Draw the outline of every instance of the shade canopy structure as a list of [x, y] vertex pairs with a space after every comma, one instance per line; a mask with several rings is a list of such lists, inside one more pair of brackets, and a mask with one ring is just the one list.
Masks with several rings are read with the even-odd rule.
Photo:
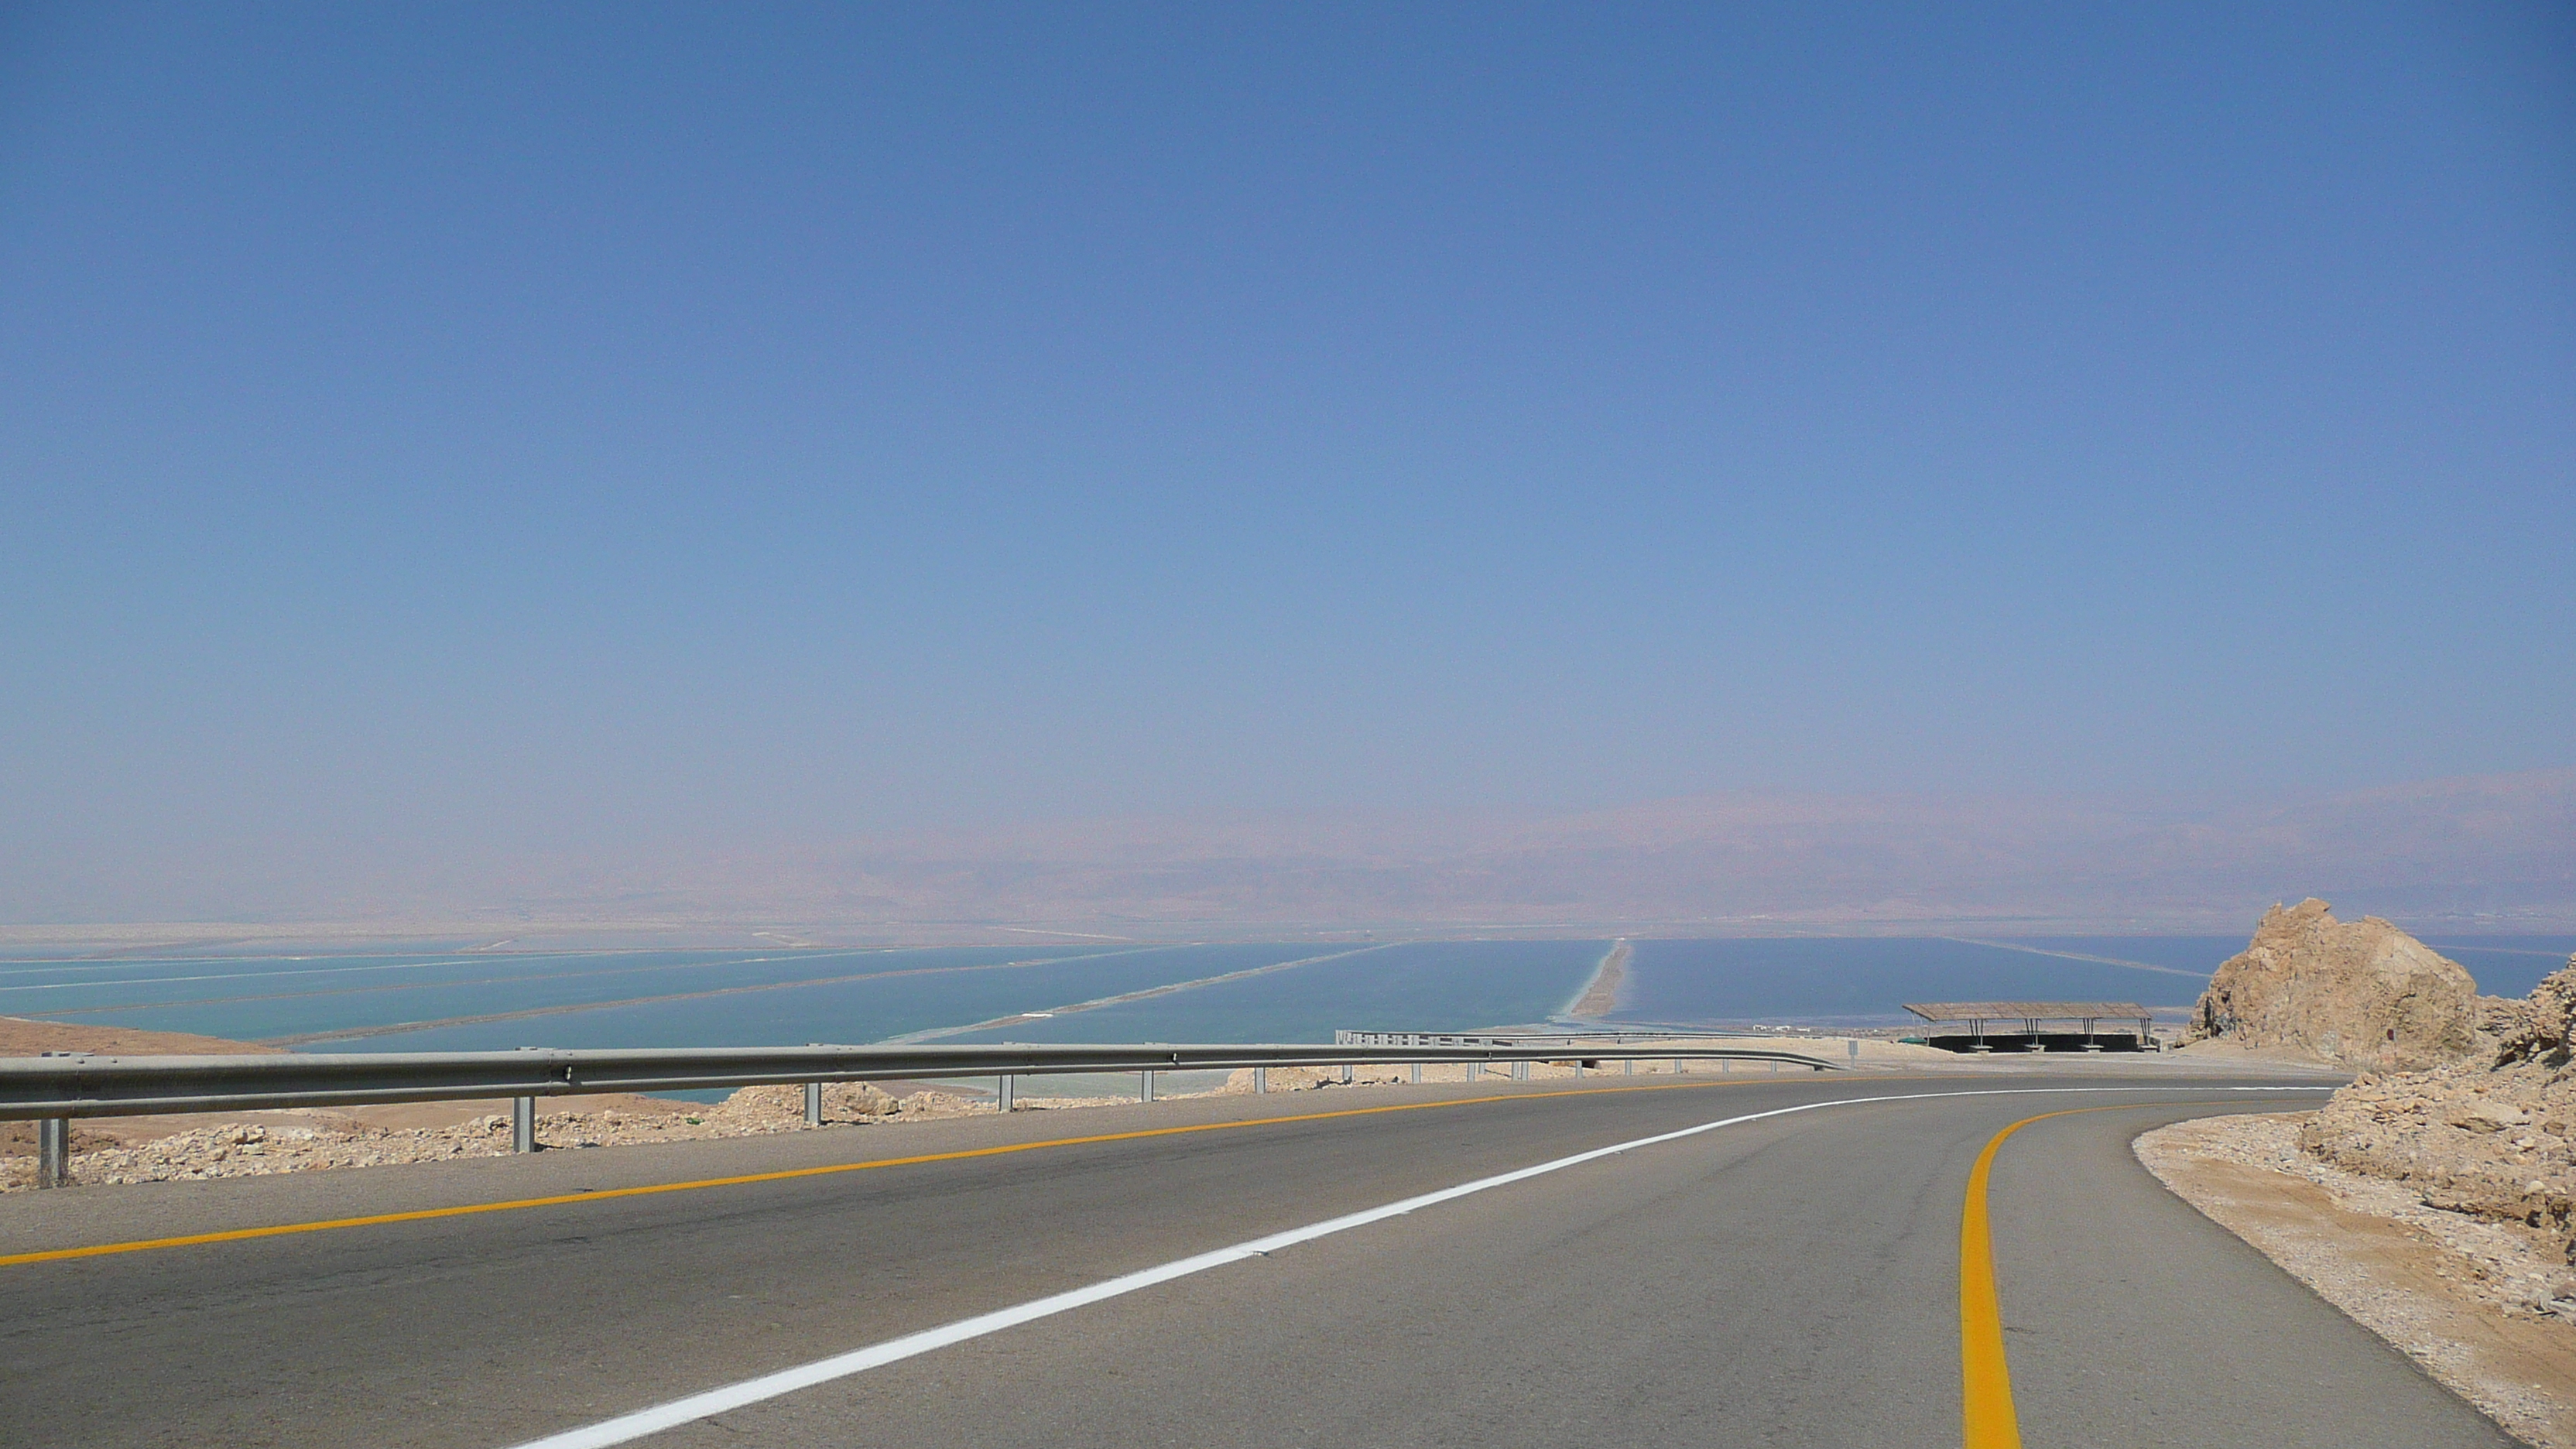
[[2088, 1044], [2094, 1036], [2097, 1021], [2135, 1022], [2138, 1042], [2143, 1046], [2150, 1038], [2153, 1010], [2135, 1002], [2077, 1001], [1988, 1001], [1966, 1002], [1905, 1003], [1905, 1009], [1929, 1023], [1962, 1023], [1982, 1050], [1989, 1022], [2017, 1022], [2021, 1034], [2031, 1038], [2035, 1050], [2045, 1022], [2078, 1022]]
[[2152, 1019], [2153, 1010], [2133, 1002], [1977, 1001], [1971, 1002], [1907, 1003], [1903, 1009], [1929, 1022], [1963, 1022], [1987, 1020], [2020, 1020], [2028, 1022]]

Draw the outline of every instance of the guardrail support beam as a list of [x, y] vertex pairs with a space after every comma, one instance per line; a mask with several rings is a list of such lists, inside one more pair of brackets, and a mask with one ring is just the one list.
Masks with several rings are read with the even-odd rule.
[[1421, 1084], [1423, 1080], [1423, 1063], [1415, 1062], [1410, 1065], [1410, 1080], [1412, 1084]]
[[[0, 1058], [0, 1119], [59, 1122], [86, 1111], [119, 1116], [389, 1102], [506, 1100], [515, 1151], [537, 1151], [536, 1098], [541, 1095], [796, 1085], [806, 1088], [810, 1121], [816, 1090], [835, 1081], [1012, 1077], [1033, 1073], [1140, 1073], [1138, 1099], [1156, 1101], [1153, 1073], [1252, 1067], [1254, 1091], [1268, 1091], [1267, 1068], [1341, 1069], [1339, 1081], [1356, 1083], [1361, 1065], [1375, 1071], [1399, 1067], [1419, 1082], [1433, 1063], [1457, 1062], [1467, 1082], [1481, 1082], [1491, 1066], [1510, 1064], [1514, 1079], [1531, 1080], [1530, 1061], [1582, 1060], [1586, 1077], [1631, 1054], [1579, 1041], [1356, 1043], [1334, 1048], [1284, 1044], [774, 1048], [454, 1053], [334, 1056], [86, 1057], [74, 1062]], [[1814, 1057], [1739, 1048], [1658, 1043], [1653, 1056], [1684, 1072], [1704, 1057], [1731, 1071], [1727, 1056], [1822, 1070], [1841, 1070], [1849, 1051]], [[69, 1127], [58, 1128], [68, 1155]]]
[[1015, 1076], [1011, 1074], [1003, 1074], [997, 1077], [997, 1110], [1005, 1115], [1015, 1110], [1014, 1096]]
[[804, 1107], [806, 1126], [819, 1128], [823, 1123], [823, 1084], [819, 1082], [804, 1083]]
[[70, 1121], [63, 1118], [43, 1118], [38, 1122], [38, 1168], [36, 1182], [37, 1188], [53, 1188], [67, 1186], [69, 1182], [69, 1149]]

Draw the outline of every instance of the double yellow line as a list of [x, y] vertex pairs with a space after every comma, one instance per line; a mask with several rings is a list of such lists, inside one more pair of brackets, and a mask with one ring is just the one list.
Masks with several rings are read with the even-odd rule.
[[1959, 1281], [1964, 1449], [2021, 1449], [1994, 1273], [1987, 1199], [1992, 1166], [2002, 1144], [2025, 1126], [2052, 1118], [2092, 1112], [2175, 1105], [2171, 1103], [2126, 1103], [2037, 1114], [2009, 1124], [1989, 1140], [1975, 1161], [1968, 1182], [1960, 1232]]

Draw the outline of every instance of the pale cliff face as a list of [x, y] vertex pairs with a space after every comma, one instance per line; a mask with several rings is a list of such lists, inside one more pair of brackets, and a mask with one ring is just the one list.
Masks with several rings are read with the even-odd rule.
[[2362, 1070], [2415, 1070], [2464, 1059], [2477, 1051], [2481, 1011], [2475, 981], [2466, 970], [2378, 917], [2339, 923], [2324, 901], [2309, 899], [2293, 907], [2276, 906], [2265, 915], [2246, 951], [2221, 965], [2195, 1012], [2195, 1037], [2231, 1037], [2250, 1045], [2289, 1049]]

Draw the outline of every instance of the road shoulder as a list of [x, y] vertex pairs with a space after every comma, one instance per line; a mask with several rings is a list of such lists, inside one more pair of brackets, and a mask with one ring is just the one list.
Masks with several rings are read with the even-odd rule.
[[2144, 1133], [2134, 1144], [2140, 1162], [2179, 1197], [2260, 1251], [2344, 1313], [2383, 1338], [2512, 1433], [2542, 1449], [2576, 1449], [2576, 1325], [2546, 1307], [2576, 1284], [2540, 1235], [2433, 1209], [2397, 1183], [2360, 1176], [2319, 1161], [2297, 1146], [2297, 1126], [2306, 1113], [2199, 1118]]

